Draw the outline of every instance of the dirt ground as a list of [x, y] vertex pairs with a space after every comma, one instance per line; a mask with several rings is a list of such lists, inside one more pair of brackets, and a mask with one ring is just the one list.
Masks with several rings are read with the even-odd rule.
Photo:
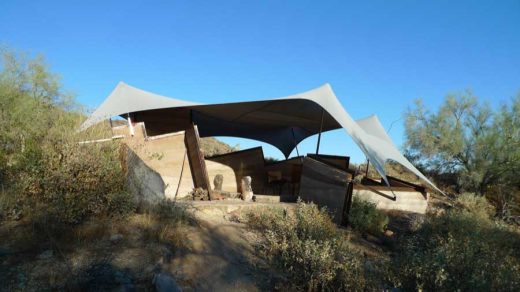
[[92, 222], [72, 232], [64, 232], [64, 237], [50, 239], [44, 235], [30, 236], [34, 227], [22, 221], [3, 221], [0, 227], [0, 291], [80, 290], [87, 291], [155, 291], [153, 277], [159, 273], [164, 273], [172, 277], [183, 291], [249, 291], [268, 290], [272, 288], [271, 273], [265, 269], [266, 265], [254, 252], [259, 236], [246, 228], [245, 224], [232, 220], [226, 212], [210, 209], [202, 212], [195, 211], [195, 223], [190, 225], [179, 225], [172, 231], [168, 229], [153, 229], [153, 222], [143, 214], [138, 214], [119, 222]]
[[264, 264], [254, 251], [260, 237], [246, 228], [245, 224], [231, 221], [218, 212], [212, 213], [200, 212], [196, 215], [200, 226], [191, 228], [187, 236], [189, 249], [181, 250], [169, 264], [164, 266], [167, 271], [174, 275], [183, 285], [184, 290], [221, 291], [251, 291], [270, 290], [269, 273], [261, 268]]
[[[270, 269], [257, 251], [262, 236], [247, 228], [246, 224], [240, 222], [240, 218], [252, 208], [273, 207], [269, 204], [253, 203], [217, 203], [204, 202], [189, 211], [195, 219], [193, 224], [168, 225], [166, 221], [156, 222], [145, 214], [137, 214], [120, 221], [101, 221], [91, 222], [71, 232], [63, 232], [63, 237], [28, 237], [32, 228], [22, 221], [3, 221], [0, 226], [0, 276], [0, 291], [80, 290], [85, 291], [155, 291], [154, 276], [160, 273], [169, 275], [183, 291], [262, 291], [275, 289], [278, 275]], [[384, 256], [386, 252], [379, 239], [363, 238], [351, 231], [345, 230], [352, 246], [368, 256]], [[291, 204], [275, 204], [279, 206], [290, 208]]]

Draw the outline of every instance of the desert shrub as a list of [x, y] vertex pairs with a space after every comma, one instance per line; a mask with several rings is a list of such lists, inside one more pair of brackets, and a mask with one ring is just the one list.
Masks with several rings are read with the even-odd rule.
[[490, 211], [489, 204], [481, 198], [474, 198], [468, 194], [460, 197], [457, 201], [463, 208], [456, 207], [438, 216], [430, 215], [416, 233], [406, 239], [400, 244], [401, 248], [396, 254], [393, 265], [396, 269], [396, 281], [404, 290], [447, 291], [518, 291], [520, 287], [520, 252], [518, 248], [520, 244], [520, 233], [503, 223], [492, 220], [489, 215]]
[[127, 192], [123, 191], [119, 192], [111, 192], [106, 194], [106, 204], [107, 202], [106, 210], [106, 214], [111, 217], [125, 217], [132, 213], [136, 210], [136, 204], [134, 196]]
[[324, 290], [351, 290], [358, 291], [363, 290], [373, 285], [377, 285], [377, 281], [369, 280], [370, 275], [364, 268], [364, 260], [362, 256], [347, 246], [346, 239], [343, 234], [333, 223], [327, 210], [319, 209], [316, 205], [299, 202], [294, 212], [275, 209], [258, 214], [252, 213], [248, 216], [248, 223], [251, 227], [262, 231], [265, 237], [265, 244], [262, 251], [274, 267], [287, 278], [287, 284], [291, 290], [305, 290], [309, 291]]
[[287, 217], [287, 210], [281, 207], [271, 207], [263, 209], [253, 212], [248, 212], [246, 215], [246, 222], [249, 227], [259, 231], [262, 231], [277, 227], [282, 222], [286, 221]]
[[359, 231], [363, 233], [363, 234], [370, 233], [374, 235], [378, 235], [384, 232], [389, 222], [388, 216], [376, 208], [376, 204], [363, 200], [357, 197], [354, 197], [350, 211], [349, 218], [349, 222], [354, 229]]
[[155, 204], [146, 206], [143, 210], [142, 214], [137, 214], [131, 217], [130, 225], [140, 230], [144, 240], [147, 242], [156, 242], [167, 245], [172, 249], [184, 247], [187, 241], [187, 234], [185, 228], [188, 225], [195, 225], [196, 221], [186, 205], [167, 200], [163, 200]]
[[170, 222], [191, 224], [195, 222], [195, 220], [192, 215], [189, 211], [187, 205], [180, 204], [170, 200], [165, 199], [152, 206], [148, 209], [147, 213], [158, 219], [164, 220], [168, 220]]
[[118, 143], [81, 145], [72, 142], [68, 145], [64, 145], [52, 151], [44, 151], [42, 160], [34, 171], [29, 172], [33, 180], [24, 188], [27, 202], [32, 202], [32, 208], [45, 209], [45, 213], [54, 221], [59, 221], [67, 223], [78, 223], [91, 216], [96, 215], [117, 216], [126, 215], [134, 209], [133, 198], [125, 191], [124, 184], [125, 177], [120, 166], [117, 154]]
[[482, 196], [478, 196], [472, 193], [463, 193], [457, 197], [456, 202], [459, 208], [462, 208], [470, 212], [475, 216], [480, 217], [484, 219], [488, 219], [495, 214], [495, 209], [486, 198]]
[[26, 216], [42, 222], [78, 223], [91, 216], [104, 215], [124, 215], [133, 209], [131, 196], [126, 193], [124, 185], [124, 174], [118, 158], [119, 143], [91, 144], [82, 145], [77, 142], [111, 134], [109, 130], [100, 126], [83, 133], [76, 132], [84, 117], [79, 107], [68, 94], [64, 93], [59, 84], [59, 78], [48, 70], [42, 58], [27, 61], [11, 52], [5, 52], [0, 67], [0, 162], [0, 198], [1, 207], [5, 213]]

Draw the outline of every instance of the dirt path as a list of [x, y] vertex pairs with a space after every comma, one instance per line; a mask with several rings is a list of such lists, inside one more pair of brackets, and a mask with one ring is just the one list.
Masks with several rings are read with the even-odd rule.
[[168, 265], [163, 265], [163, 269], [165, 269], [174, 276], [185, 290], [200, 291], [257, 291], [269, 289], [269, 276], [258, 268], [258, 264], [262, 261], [255, 255], [254, 246], [258, 241], [258, 236], [247, 229], [243, 223], [232, 222], [225, 219], [223, 213], [217, 212], [196, 212], [196, 217], [199, 223], [198, 227], [191, 227], [187, 230], [188, 248], [178, 251]]

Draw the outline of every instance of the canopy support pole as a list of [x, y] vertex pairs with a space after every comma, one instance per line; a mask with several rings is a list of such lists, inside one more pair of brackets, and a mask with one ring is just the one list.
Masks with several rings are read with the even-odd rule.
[[316, 155], [320, 154], [319, 153], [319, 150], [321, 138], [321, 135], [323, 127], [324, 113], [324, 109], [322, 109], [321, 116], [320, 128], [318, 136], [317, 146], [316, 151]]
[[[299, 153], [295, 137], [294, 129], [292, 126], [291, 128], [293, 139], [293, 143], [294, 143], [298, 158], [300, 156]], [[286, 158], [288, 158], [287, 156]]]
[[369, 159], [367, 159], [367, 165], [366, 170], [365, 177], [368, 177], [369, 164], [369, 162], [370, 164]]
[[110, 129], [111, 127], [111, 132], [112, 136], [114, 136], [113, 125], [113, 123], [111, 117], [109, 119]]

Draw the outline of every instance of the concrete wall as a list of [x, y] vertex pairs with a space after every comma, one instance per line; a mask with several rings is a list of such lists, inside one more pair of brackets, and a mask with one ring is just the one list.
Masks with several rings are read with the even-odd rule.
[[378, 188], [378, 189], [367, 187], [354, 186], [353, 196], [376, 204], [378, 209], [389, 210], [398, 210], [423, 214], [426, 212], [428, 201], [423, 195], [423, 194], [412, 189], [406, 190], [394, 190], [396, 197], [395, 201], [391, 199], [393, 196], [392, 192], [387, 189]]
[[219, 174], [223, 175], [224, 180], [222, 189], [225, 191], [234, 192], [241, 192], [240, 185], [242, 177], [247, 176], [251, 176], [252, 180], [252, 188], [254, 193], [262, 193], [265, 186], [266, 178], [266, 173], [264, 167], [264, 159], [263, 152], [261, 147], [257, 147], [240, 151], [219, 155], [205, 159], [210, 183], [214, 187], [213, 183], [215, 175]]
[[147, 187], [142, 187], [142, 190], [159, 190], [161, 184], [151, 172], [157, 173], [164, 184], [164, 197], [171, 199], [186, 197], [193, 188], [193, 182], [192, 178], [184, 141], [184, 132], [179, 132], [158, 136], [145, 138], [145, 130], [142, 123], [134, 124], [134, 137], [128, 135], [129, 131], [127, 126], [121, 126], [114, 129], [114, 135], [125, 135], [124, 141], [135, 155], [142, 161], [133, 165], [138, 167], [140, 174], [136, 183], [147, 185]]
[[237, 180], [237, 176], [233, 168], [224, 164], [206, 159], [206, 168], [208, 172], [208, 175], [211, 187], [214, 189], [214, 180], [216, 175], [221, 174], [223, 178], [222, 190], [230, 192], [238, 192]]
[[[135, 185], [139, 185], [138, 191], [147, 192], [144, 197], [155, 198], [160, 189], [164, 188], [164, 197], [171, 199], [180, 198], [188, 196], [194, 186], [185, 143], [185, 131], [151, 137], [146, 137], [146, 131], [143, 123], [134, 123], [134, 137], [129, 135], [129, 130], [127, 126], [121, 126], [114, 128], [114, 135], [121, 135], [125, 136], [124, 140], [134, 155], [141, 160], [133, 163], [129, 168], [135, 168], [136, 175], [130, 177]], [[240, 183], [243, 176], [252, 176], [252, 188], [255, 193], [261, 193], [265, 187], [266, 175], [264, 167], [264, 157], [261, 147], [249, 149], [216, 156], [212, 158], [205, 159], [205, 162], [211, 188], [215, 188], [213, 182], [216, 174], [222, 174], [224, 178], [222, 190], [231, 192], [240, 192]]]

